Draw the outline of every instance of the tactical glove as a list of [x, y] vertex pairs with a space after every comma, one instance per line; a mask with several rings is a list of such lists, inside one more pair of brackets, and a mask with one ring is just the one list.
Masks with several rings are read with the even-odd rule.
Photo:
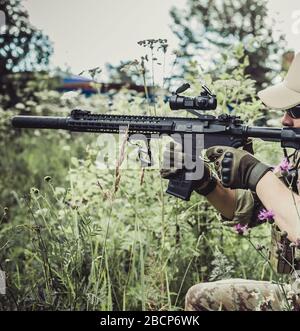
[[[180, 144], [172, 142], [170, 142], [166, 147], [164, 151], [163, 156], [162, 167], [160, 171], [161, 177], [165, 179], [175, 179], [180, 176], [185, 169], [184, 166], [184, 158], [185, 154], [182, 152], [182, 148]], [[216, 178], [212, 175], [208, 165], [204, 162], [204, 173], [202, 178], [198, 180], [193, 180], [193, 189], [199, 194], [205, 196], [214, 190], [217, 184]]]
[[210, 161], [214, 162], [217, 171], [221, 179], [221, 181], [224, 187], [228, 187], [234, 189], [238, 188], [243, 189], [249, 189], [253, 191], [256, 191], [256, 186], [259, 181], [272, 167], [266, 165], [262, 163], [253, 156], [244, 150], [225, 146], [215, 146], [210, 148], [206, 151], [206, 155]]

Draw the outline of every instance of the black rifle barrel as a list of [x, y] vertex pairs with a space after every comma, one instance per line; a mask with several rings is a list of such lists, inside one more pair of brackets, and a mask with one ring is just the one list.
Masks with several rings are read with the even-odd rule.
[[[81, 118], [75, 118], [71, 116], [65, 117], [35, 116], [16, 116], [12, 118], [12, 125], [16, 128], [28, 128], [51, 129], [61, 129], [79, 132], [87, 132], [118, 133], [120, 129], [124, 130], [128, 127], [130, 133], [162, 133], [170, 134], [173, 133], [174, 119], [156, 117], [138, 116], [114, 115], [97, 115], [99, 114]], [[182, 118], [181, 121], [178, 117], [178, 121], [186, 123], [186, 119]]]
[[278, 139], [280, 140], [282, 132], [282, 129], [280, 128], [260, 127], [256, 127], [246, 126], [245, 129], [246, 135], [252, 138], [261, 138], [261, 139], [265, 138], [274, 139]]
[[[294, 142], [294, 143], [299, 145], [300, 141], [300, 128], [291, 128], [287, 127], [281, 128], [256, 127], [251, 127], [247, 126], [245, 132], [246, 130], [246, 135], [249, 137], [256, 138], [254, 137], [260, 138], [264, 140], [276, 141], [289, 142]], [[286, 146], [289, 147], [291, 146]]]
[[15, 116], [12, 120], [12, 125], [17, 128], [30, 128], [49, 129], [68, 129], [67, 124], [67, 118], [63, 117], [39, 116]]

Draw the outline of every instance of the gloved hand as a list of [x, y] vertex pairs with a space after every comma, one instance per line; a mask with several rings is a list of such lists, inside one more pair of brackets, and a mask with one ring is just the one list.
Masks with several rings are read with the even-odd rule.
[[244, 189], [256, 190], [256, 186], [259, 181], [272, 167], [266, 165], [262, 163], [249, 153], [244, 150], [225, 146], [215, 146], [208, 149], [207, 148], [206, 155], [210, 161], [214, 162], [217, 171], [221, 179], [221, 181], [224, 187], [229, 187], [233, 189], [239, 188]]
[[[172, 142], [166, 145], [163, 155], [162, 167], [160, 171], [161, 177], [165, 179], [175, 179], [181, 175], [184, 170], [184, 158], [185, 154], [182, 152], [182, 148], [180, 144]], [[217, 182], [216, 178], [212, 175], [208, 165], [204, 162], [204, 173], [202, 178], [198, 180], [193, 180], [194, 184], [193, 186], [195, 191], [199, 194], [205, 196], [212, 192], [216, 186]]]

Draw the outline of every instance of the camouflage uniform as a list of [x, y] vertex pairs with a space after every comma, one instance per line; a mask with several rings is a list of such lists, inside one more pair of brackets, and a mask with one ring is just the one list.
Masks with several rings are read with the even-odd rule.
[[[261, 281], [238, 279], [228, 279], [206, 283], [202, 283], [192, 286], [188, 291], [186, 295], [185, 306], [185, 310], [192, 311], [223, 310], [284, 310], [300, 310], [300, 250], [290, 246], [290, 242], [286, 237], [282, 235], [277, 226], [273, 223], [272, 228], [272, 236], [270, 254], [270, 261], [274, 268], [278, 273], [291, 275], [291, 280], [290, 284], [283, 284], [273, 283], [266, 281]], [[252, 191], [235, 189], [236, 199], [236, 203], [234, 216], [230, 224], [240, 224], [252, 227], [259, 225], [258, 214], [263, 207], [256, 195]], [[277, 176], [286, 184], [291, 182], [291, 177]], [[293, 190], [298, 193], [299, 189], [296, 184], [297, 175], [294, 178]], [[222, 217], [224, 221], [228, 221], [223, 215]], [[300, 159], [298, 155], [294, 162]], [[278, 249], [282, 252], [279, 256]], [[293, 171], [299, 171], [298, 168]]]

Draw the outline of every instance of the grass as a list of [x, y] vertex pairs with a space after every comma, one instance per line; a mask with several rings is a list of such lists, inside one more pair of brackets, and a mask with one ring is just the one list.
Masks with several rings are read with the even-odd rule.
[[[272, 271], [266, 267], [265, 261], [245, 239], [239, 237], [229, 228], [222, 225], [218, 213], [202, 198], [194, 193], [190, 202], [180, 201], [165, 194], [167, 183], [161, 179], [157, 169], [127, 170], [121, 167], [127, 152], [124, 138], [116, 165], [110, 169], [99, 170], [96, 165], [97, 155], [104, 152], [97, 144], [97, 136], [90, 134], [72, 134], [55, 131], [13, 131], [6, 124], [12, 113], [1, 112], [0, 135], [1, 164], [0, 237], [0, 267], [7, 274], [7, 296], [0, 296], [0, 309], [5, 310], [183, 310], [186, 291], [197, 282], [209, 281], [212, 274], [218, 280], [229, 273], [233, 277], [272, 280]], [[149, 103], [137, 94], [133, 103], [128, 103], [128, 92], [124, 90], [114, 97], [113, 104], [116, 113], [146, 113], [169, 114], [169, 109], [162, 99], [157, 98], [155, 108], [149, 109]], [[240, 68], [230, 74], [240, 82], [239, 86], [227, 86], [226, 95], [235, 100], [237, 93], [240, 100], [246, 99], [254, 94], [250, 80], [245, 81]], [[65, 115], [66, 107], [52, 94], [48, 99], [46, 91], [40, 103], [32, 107], [32, 113], [57, 115], [58, 109]], [[76, 98], [76, 105], [86, 108], [100, 108], [106, 111], [107, 97], [98, 95], [86, 100]], [[268, 244], [269, 228], [265, 226], [254, 230], [251, 235], [254, 242]], [[241, 102], [239, 110], [245, 118], [258, 116], [259, 103], [251, 107], [245, 102]], [[267, 149], [263, 143], [263, 157], [275, 159], [274, 145]], [[218, 97], [225, 102], [224, 86], [219, 82]], [[155, 88], [154, 74], [147, 75], [144, 69], [141, 79], [145, 81], [149, 75]], [[197, 76], [191, 84], [199, 85]], [[151, 67], [155, 60], [150, 58]]]

